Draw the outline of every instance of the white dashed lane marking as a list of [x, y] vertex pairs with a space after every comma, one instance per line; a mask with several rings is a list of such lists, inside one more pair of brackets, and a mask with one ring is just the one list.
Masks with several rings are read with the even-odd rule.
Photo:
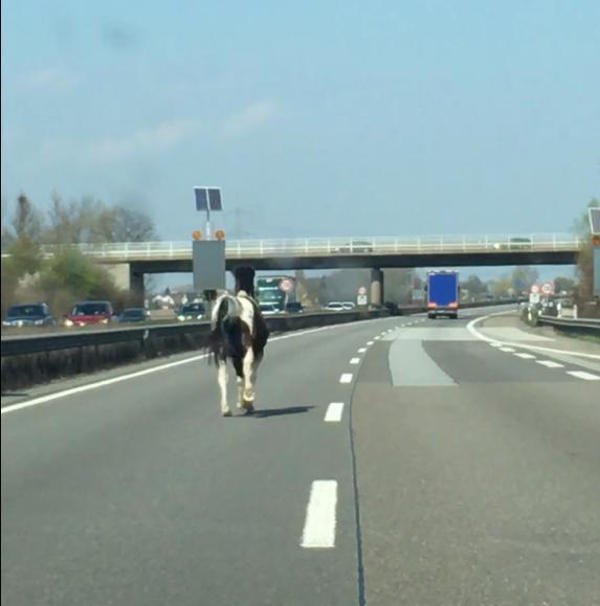
[[343, 373], [340, 377], [339, 382], [342, 383], [350, 383], [352, 382], [353, 374], [351, 373]]
[[305, 522], [300, 545], [304, 548], [334, 548], [335, 542], [337, 491], [337, 480], [317, 480], [312, 483], [309, 501], [307, 506]]
[[563, 368], [564, 366], [565, 365], [549, 360], [536, 360], [537, 363], [546, 367], [551, 368]]
[[517, 357], [524, 359], [535, 359], [535, 357], [533, 354], [525, 353], [515, 353], [514, 355]]
[[516, 351], [512, 348], [508, 347], [500, 347], [499, 350], [503, 352], [513, 353]]
[[368, 346], [369, 346], [373, 345], [374, 341], [370, 340], [372, 341], [369, 341], [365, 344]]
[[367, 349], [366, 347], [360, 347], [362, 348], [358, 348], [357, 353], [364, 353], [368, 350]]
[[571, 376], [585, 380], [591, 381], [595, 381], [600, 380], [600, 376], [590, 373], [583, 371], [567, 371], [567, 374], [571, 375]]
[[350, 359], [349, 363], [352, 365], [356, 365], [360, 363], [360, 358], [356, 357], [354, 357]]
[[328, 407], [324, 419], [325, 422], [340, 422], [343, 414], [344, 402], [331, 402]]

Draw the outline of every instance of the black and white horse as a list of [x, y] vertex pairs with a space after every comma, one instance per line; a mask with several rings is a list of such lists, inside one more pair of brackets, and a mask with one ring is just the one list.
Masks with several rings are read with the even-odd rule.
[[227, 359], [231, 359], [237, 376], [238, 390], [238, 408], [244, 409], [248, 413], [254, 412], [254, 401], [255, 397], [254, 386], [258, 367], [262, 359], [269, 334], [265, 321], [255, 301], [245, 291], [241, 290], [234, 296], [229, 294], [221, 295], [215, 302], [211, 317], [211, 331], [209, 339], [209, 346], [216, 364], [221, 398], [220, 403], [222, 416], [231, 416], [231, 411], [227, 399], [227, 384], [228, 380]]

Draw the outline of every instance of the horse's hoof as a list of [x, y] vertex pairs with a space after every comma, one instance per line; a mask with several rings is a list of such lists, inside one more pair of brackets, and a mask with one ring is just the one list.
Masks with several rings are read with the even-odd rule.
[[251, 414], [255, 411], [254, 407], [253, 402], [254, 401], [244, 400], [242, 404], [242, 406], [246, 412], [246, 414]]
[[231, 417], [232, 415], [231, 409], [226, 411], [225, 410], [222, 414], [223, 417]]

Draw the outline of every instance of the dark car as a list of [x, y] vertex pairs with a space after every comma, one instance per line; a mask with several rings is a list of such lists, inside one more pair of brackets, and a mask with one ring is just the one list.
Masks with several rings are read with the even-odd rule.
[[285, 307], [285, 311], [289, 313], [302, 313], [304, 310], [304, 306], [299, 302], [288, 302]]
[[2, 323], [4, 327], [10, 327], [51, 326], [56, 324], [46, 303], [33, 303], [31, 304], [22, 304], [10, 306], [7, 312], [5, 318]]
[[113, 316], [113, 311], [112, 304], [108, 301], [83, 301], [76, 304], [69, 313], [64, 315], [64, 322], [65, 326], [80, 326], [102, 324], [108, 324]]
[[204, 303], [200, 302], [187, 303], [189, 304], [182, 305], [177, 315], [179, 321], [195, 320], [199, 320], [203, 318], [206, 312], [206, 309]]
[[145, 308], [140, 307], [138, 308], [128, 308], [124, 309], [122, 313], [118, 319], [119, 323], [132, 323], [145, 322], [148, 318], [148, 314]]
[[387, 309], [390, 314], [390, 315], [395, 316], [400, 315], [400, 313], [399, 306], [394, 302], [390, 301], [386, 301], [383, 305]]

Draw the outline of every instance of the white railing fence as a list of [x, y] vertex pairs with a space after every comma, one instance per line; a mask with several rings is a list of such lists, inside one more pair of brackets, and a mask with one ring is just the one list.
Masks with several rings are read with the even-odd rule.
[[[279, 239], [259, 239], [226, 241], [226, 257], [231, 258], [264, 257], [370, 255], [418, 254], [453, 252], [466, 253], [484, 252], [497, 253], [512, 251], [570, 251], [580, 249], [581, 240], [570, 234], [552, 233], [546, 234], [423, 235], [419, 236], [363, 237], [307, 238]], [[191, 257], [192, 241], [158, 241], [156, 242], [90, 243], [74, 245], [87, 255], [114, 260], [187, 258]], [[56, 247], [48, 245], [42, 247], [46, 254], [51, 255]]]

